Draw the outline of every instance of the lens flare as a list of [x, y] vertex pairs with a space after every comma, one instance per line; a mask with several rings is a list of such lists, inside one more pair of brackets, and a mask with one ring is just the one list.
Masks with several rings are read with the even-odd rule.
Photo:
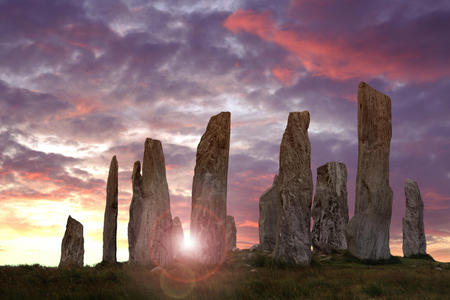
[[[227, 243], [225, 231], [225, 226], [224, 222], [220, 222], [219, 218], [211, 211], [208, 208], [202, 207], [204, 212], [212, 217], [220, 224], [221, 230], [220, 237], [222, 240], [223, 249], [220, 249], [220, 260], [218, 263], [209, 265], [204, 265], [198, 262], [198, 256], [204, 246], [201, 241], [190, 235], [190, 231], [185, 233], [183, 241], [175, 242], [179, 246], [181, 256], [174, 255], [179, 258], [174, 260], [174, 263], [163, 266], [154, 252], [152, 244], [154, 240], [156, 229], [160, 224], [159, 223], [164, 219], [166, 215], [170, 215], [170, 209], [161, 214], [154, 223], [150, 235], [150, 256], [153, 263], [157, 266], [161, 267], [162, 277], [161, 286], [168, 291], [172, 290], [173, 291], [178, 289], [176, 288], [168, 288], [177, 282], [181, 284], [186, 284], [185, 286], [179, 285], [180, 290], [177, 292], [184, 290], [188, 292], [192, 284], [205, 280], [215, 274], [221, 268], [226, 256], [226, 245]], [[184, 271], [180, 272], [180, 267]]]
[[197, 244], [194, 238], [192, 238], [188, 235], [187, 234], [184, 238], [184, 239], [182, 242], [182, 250], [186, 252], [193, 252], [197, 248]]

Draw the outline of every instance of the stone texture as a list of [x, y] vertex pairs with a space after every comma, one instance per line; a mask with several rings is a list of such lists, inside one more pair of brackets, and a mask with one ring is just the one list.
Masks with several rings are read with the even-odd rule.
[[426, 240], [424, 231], [423, 214], [424, 205], [419, 188], [416, 182], [406, 178], [405, 185], [405, 189], [406, 205], [405, 216], [402, 221], [403, 225], [403, 253], [405, 257], [409, 257], [417, 255], [426, 255]]
[[225, 228], [226, 216], [227, 184], [230, 137], [230, 112], [223, 112], [211, 117], [206, 130], [202, 137], [197, 149], [196, 162], [193, 181], [192, 197], [191, 230], [192, 237], [196, 240], [199, 247], [195, 254], [195, 258], [200, 262], [207, 264], [216, 264], [221, 262], [225, 256], [226, 248]]
[[177, 215], [173, 220], [172, 225], [172, 238], [173, 252], [175, 257], [179, 256], [179, 255], [182, 251], [184, 240], [184, 233], [181, 221]]
[[259, 201], [259, 229], [260, 249], [262, 250], [273, 251], [275, 247], [276, 241], [276, 235], [279, 210], [278, 206], [277, 206], [280, 200], [279, 196], [279, 192], [277, 188], [276, 182], [278, 177], [275, 175], [274, 181], [271, 187], [262, 194]]
[[277, 229], [277, 237], [274, 255], [276, 259], [289, 264], [308, 265], [311, 260], [311, 245], [310, 224], [313, 183], [310, 162], [310, 155], [311, 149], [307, 131], [310, 123], [310, 116], [308, 111], [301, 112], [290, 112], [288, 122], [282, 140], [280, 148], [280, 161], [279, 174], [277, 180], [277, 185], [280, 197], [280, 206], [279, 225]]
[[84, 263], [84, 247], [83, 226], [81, 223], [74, 219], [69, 215], [66, 226], [66, 230], [62, 241], [61, 250], [61, 256], [60, 260], [59, 267], [70, 267], [75, 266], [82, 267]]
[[165, 161], [162, 146], [160, 141], [147, 138], [145, 142], [145, 146], [143, 163], [141, 176], [141, 167], [139, 161], [135, 162], [132, 175], [133, 194], [130, 209], [130, 218], [128, 228], [128, 232], [130, 263], [147, 264], [153, 263], [159, 265], [165, 265], [171, 262], [173, 258], [172, 239], [172, 219], [170, 211], [170, 203], [168, 187], [166, 176]]
[[226, 220], [226, 232], [227, 250], [229, 251], [234, 249], [235, 247], [236, 249], [236, 235], [237, 231], [235, 223], [235, 220], [233, 216], [227, 215]]
[[377, 91], [362, 81], [358, 90], [358, 161], [355, 206], [355, 214], [347, 226], [346, 234], [349, 253], [362, 260], [385, 260], [390, 258], [389, 239], [389, 230], [391, 218], [393, 193], [389, 183], [389, 163], [390, 143], [392, 134], [391, 113], [391, 98]]
[[110, 166], [107, 182], [106, 193], [106, 204], [104, 216], [103, 241], [103, 261], [109, 263], [116, 263], [117, 237], [117, 227], [118, 205], [118, 164], [116, 156], [113, 156], [111, 161]]
[[347, 194], [347, 172], [345, 164], [338, 162], [329, 162], [317, 168], [317, 175], [316, 190], [312, 210], [312, 216], [314, 223], [312, 234], [312, 242], [314, 249], [327, 253], [337, 250], [342, 250], [347, 249], [347, 245], [345, 235], [345, 228], [349, 219], [348, 215]]

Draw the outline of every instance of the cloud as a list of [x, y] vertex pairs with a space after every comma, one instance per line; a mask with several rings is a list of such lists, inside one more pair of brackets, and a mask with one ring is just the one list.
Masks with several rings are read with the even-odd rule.
[[0, 192], [0, 198], [4, 201], [35, 199], [42, 199], [60, 201], [63, 199], [72, 199], [79, 196], [90, 201], [97, 199], [99, 195], [103, 195], [103, 189], [106, 181], [84, 175], [85, 179], [83, 180], [68, 172], [68, 168], [80, 163], [80, 159], [75, 158], [53, 153], [47, 153], [33, 150], [23, 145], [16, 141], [17, 137], [23, 136], [23, 134], [15, 132], [5, 131], [0, 133], [0, 163], [2, 171], [2, 177], [10, 174], [14, 174], [14, 186], [7, 185]]
[[[249, 10], [237, 10], [225, 20], [224, 27], [234, 33], [245, 32], [255, 35], [264, 40], [278, 45], [290, 53], [294, 54], [301, 62], [306, 70], [314, 75], [340, 80], [356, 78], [372, 78], [382, 76], [395, 80], [429, 81], [450, 75], [447, 63], [442, 64], [443, 50], [450, 45], [450, 40], [442, 34], [443, 41], [431, 41], [439, 51], [439, 59], [429, 54], [429, 47], [426, 43], [418, 42], [411, 46], [405, 47], [397, 41], [398, 37], [402, 42], [405, 36], [420, 36], [426, 38], [431, 31], [448, 22], [450, 11], [442, 12], [433, 12], [428, 15], [418, 17], [414, 21], [406, 20], [399, 21], [389, 20], [380, 24], [375, 24], [367, 28], [362, 28], [360, 32], [344, 32], [339, 35], [323, 33], [319, 30], [311, 31], [307, 26], [280, 26], [276, 24], [269, 11], [260, 12]], [[385, 40], [389, 40], [388, 47], [384, 41], [381, 45], [379, 41]]]
[[250, 221], [251, 220], [246, 220], [243, 222], [238, 224], [237, 226], [240, 227], [247, 227], [258, 228], [258, 222]]
[[46, 93], [28, 90], [28, 89], [12, 87], [0, 79], [0, 117], [2, 120], [2, 125], [15, 125], [39, 121], [43, 121], [53, 119], [59, 114], [71, 108], [71, 105], [59, 99], [53, 95]]

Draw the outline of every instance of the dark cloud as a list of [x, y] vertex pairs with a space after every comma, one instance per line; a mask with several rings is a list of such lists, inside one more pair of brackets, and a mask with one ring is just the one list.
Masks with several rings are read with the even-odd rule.
[[0, 80], [0, 116], [3, 126], [8, 125], [15, 125], [15, 126], [31, 122], [40, 122], [52, 119], [59, 113], [71, 108], [71, 105], [62, 101], [56, 97], [50, 94], [42, 92], [37, 92], [22, 88], [17, 88], [9, 86], [6, 82]]

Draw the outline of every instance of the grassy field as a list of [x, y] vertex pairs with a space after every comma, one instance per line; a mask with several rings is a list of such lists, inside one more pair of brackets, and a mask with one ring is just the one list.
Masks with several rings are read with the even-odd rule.
[[125, 264], [67, 269], [60, 270], [36, 265], [6, 266], [0, 267], [0, 299], [163, 299], [177, 298], [182, 299], [373, 299], [450, 299], [450, 265], [446, 263], [438, 263], [426, 258], [418, 259], [409, 259], [394, 257], [389, 263], [381, 265], [362, 263], [345, 253], [330, 255], [314, 255], [311, 267], [293, 267], [277, 264], [268, 254], [245, 251], [228, 254], [227, 259], [218, 271], [199, 266], [186, 260], [174, 264], [165, 270], [155, 270], [151, 271], [151, 267], [138, 267]]

